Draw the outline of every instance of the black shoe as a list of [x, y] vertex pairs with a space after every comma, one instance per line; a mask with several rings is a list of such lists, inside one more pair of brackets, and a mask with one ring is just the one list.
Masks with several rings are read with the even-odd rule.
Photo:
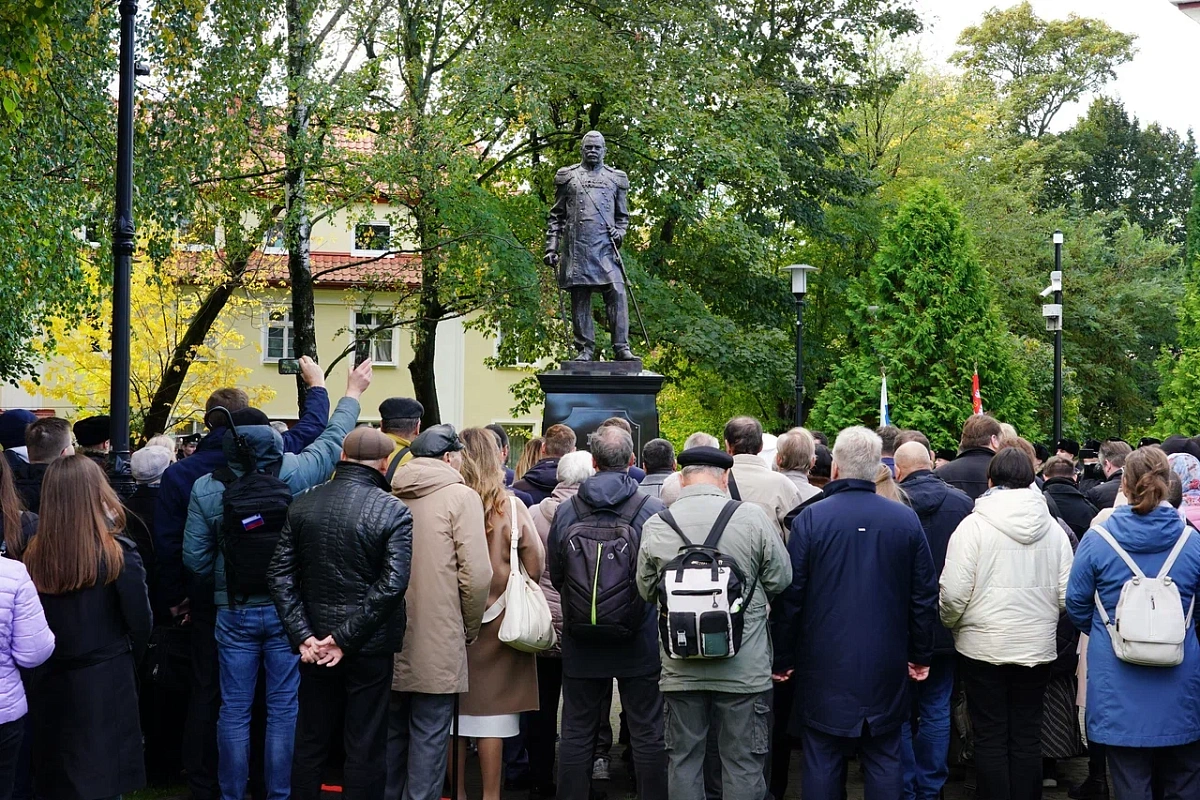
[[570, 360], [574, 362], [590, 362], [595, 360], [594, 351], [588, 348], [585, 348], [581, 350]]
[[1109, 790], [1105, 776], [1089, 775], [1083, 783], [1069, 788], [1067, 794], [1073, 800], [1109, 800]]
[[627, 345], [625, 346], [618, 346], [614, 348], [614, 352], [615, 360], [620, 361], [635, 361], [639, 360], [638, 358]]

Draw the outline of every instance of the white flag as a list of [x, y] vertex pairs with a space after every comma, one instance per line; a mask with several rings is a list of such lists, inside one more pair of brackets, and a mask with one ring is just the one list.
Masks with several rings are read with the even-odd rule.
[[882, 377], [880, 397], [879, 417], [881, 427], [891, 425], [886, 376], [885, 372]]

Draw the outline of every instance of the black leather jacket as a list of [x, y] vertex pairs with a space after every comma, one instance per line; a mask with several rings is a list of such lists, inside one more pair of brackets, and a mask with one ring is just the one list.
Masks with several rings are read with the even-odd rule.
[[268, 573], [273, 602], [295, 648], [311, 636], [321, 639], [330, 634], [346, 654], [380, 655], [400, 652], [406, 624], [404, 597], [409, 582], [412, 550], [412, 516], [405, 504], [389, 493], [387, 483], [378, 471], [356, 463], [340, 462], [332, 480], [297, 496], [290, 507], [287, 521]]

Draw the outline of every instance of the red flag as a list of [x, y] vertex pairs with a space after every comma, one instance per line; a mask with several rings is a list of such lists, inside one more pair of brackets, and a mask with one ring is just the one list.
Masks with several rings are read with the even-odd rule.
[[974, 415], [982, 415], [983, 413], [979, 377], [976, 369], [973, 375], [972, 387], [973, 411]]

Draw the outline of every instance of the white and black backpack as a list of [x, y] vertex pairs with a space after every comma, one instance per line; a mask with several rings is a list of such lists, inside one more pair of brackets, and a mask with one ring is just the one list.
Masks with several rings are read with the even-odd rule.
[[748, 585], [744, 575], [733, 559], [720, 552], [717, 547], [729, 521], [741, 503], [729, 500], [722, 509], [704, 543], [700, 545], [692, 544], [669, 511], [660, 511], [659, 516], [685, 542], [679, 554], [664, 566], [660, 574], [659, 589], [659, 628], [663, 649], [671, 659], [722, 659], [734, 657], [741, 649], [745, 610], [755, 590], [755, 582]]

